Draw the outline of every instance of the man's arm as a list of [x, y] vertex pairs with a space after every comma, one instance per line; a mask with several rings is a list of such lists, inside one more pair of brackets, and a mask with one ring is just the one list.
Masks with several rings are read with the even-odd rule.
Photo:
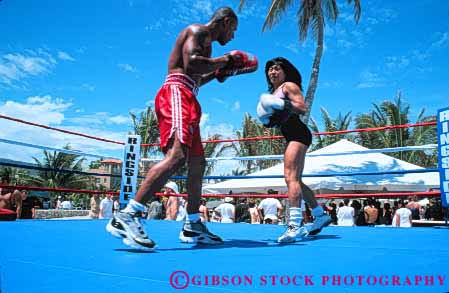
[[17, 218], [19, 219], [21, 217], [22, 207], [22, 193], [18, 190], [14, 190], [13, 195], [12, 193], [13, 201], [15, 202]]
[[283, 214], [283, 210], [284, 210], [282, 205], [278, 200], [278, 207], [277, 205], [278, 214], [279, 215], [277, 215], [279, 219], [281, 219]]
[[202, 75], [198, 83], [198, 86], [201, 86], [211, 81], [216, 78], [216, 75], [214, 70], [213, 72], [212, 72], [205, 74]]
[[100, 203], [99, 217], [101, 218], [105, 217], [103, 216], [104, 212], [104, 201], [103, 199]]
[[[182, 51], [183, 57], [184, 68], [187, 74], [201, 75], [210, 74], [226, 66], [230, 61], [230, 56], [222, 56], [215, 58], [210, 58], [211, 50], [211, 41], [209, 32], [199, 27], [193, 26], [190, 30], [184, 43]], [[204, 84], [213, 79], [208, 75], [201, 84]]]

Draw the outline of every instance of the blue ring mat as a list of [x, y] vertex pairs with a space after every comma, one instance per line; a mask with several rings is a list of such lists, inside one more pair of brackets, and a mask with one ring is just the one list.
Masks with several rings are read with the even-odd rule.
[[225, 240], [224, 244], [212, 246], [184, 244], [179, 242], [178, 236], [182, 226], [182, 222], [152, 220], [144, 222], [148, 235], [157, 242], [158, 248], [153, 252], [144, 252], [127, 248], [120, 239], [114, 238], [105, 231], [106, 220], [21, 220], [13, 222], [0, 222], [1, 239], [0, 260], [0, 293], [22, 292], [246, 292], [353, 292], [449, 292], [449, 229], [372, 227], [327, 227], [318, 235], [290, 245], [280, 245], [275, 241], [285, 228], [277, 225], [260, 225], [208, 223], [208, 228]]

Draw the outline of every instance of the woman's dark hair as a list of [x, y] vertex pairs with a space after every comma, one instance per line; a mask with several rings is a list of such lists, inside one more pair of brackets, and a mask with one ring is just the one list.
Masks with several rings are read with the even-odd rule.
[[301, 91], [303, 90], [302, 85], [302, 78], [300, 73], [293, 64], [286, 59], [282, 57], [277, 57], [267, 61], [267, 62], [265, 66], [265, 73], [267, 81], [268, 87], [269, 92], [271, 93], [274, 91], [273, 86], [270, 81], [268, 75], [268, 69], [274, 65], [279, 65], [283, 70], [285, 74], [285, 82], [292, 82], [296, 84], [297, 84]]

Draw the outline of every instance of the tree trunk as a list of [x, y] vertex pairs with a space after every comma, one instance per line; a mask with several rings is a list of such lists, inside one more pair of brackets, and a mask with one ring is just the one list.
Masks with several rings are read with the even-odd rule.
[[312, 108], [314, 97], [318, 83], [319, 70], [321, 57], [323, 52], [324, 25], [324, 19], [321, 13], [318, 18], [318, 22], [317, 45], [312, 70], [308, 87], [307, 92], [305, 98], [305, 103], [307, 111], [300, 119], [307, 125], [309, 120]]

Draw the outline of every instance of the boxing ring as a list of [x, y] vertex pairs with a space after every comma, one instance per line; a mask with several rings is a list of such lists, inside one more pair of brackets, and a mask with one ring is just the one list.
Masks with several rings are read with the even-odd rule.
[[[209, 223], [207, 227], [224, 238], [224, 244], [215, 246], [195, 246], [179, 243], [177, 236], [181, 228], [181, 222], [152, 220], [144, 221], [148, 234], [159, 244], [157, 251], [147, 253], [126, 248], [119, 240], [109, 236], [105, 230], [106, 220], [68, 220], [63, 221], [23, 220], [2, 223], [1, 274], [2, 293], [25, 292], [239, 292], [371, 292], [449, 292], [447, 269], [449, 257], [449, 229], [419, 228], [408, 229], [363, 227], [328, 227], [315, 237], [289, 245], [280, 245], [275, 241], [285, 228], [278, 225], [262, 225]], [[444, 278], [442, 286], [439, 278]]]
[[[401, 229], [389, 227], [327, 227], [318, 235], [293, 244], [283, 245], [276, 243], [277, 238], [286, 228], [281, 225], [264, 225], [208, 223], [208, 228], [225, 240], [222, 245], [208, 246], [179, 243], [178, 237], [182, 222], [155, 220], [142, 220], [150, 237], [156, 241], [158, 248], [152, 252], [145, 252], [128, 248], [119, 240], [110, 236], [105, 230], [106, 220], [34, 220], [0, 222], [1, 235], [0, 264], [0, 292], [125, 292], [129, 291], [154, 292], [323, 292], [330, 290], [342, 292], [449, 292], [449, 276], [447, 272], [449, 257], [449, 228], [423, 228]], [[105, 158], [103, 156], [2, 139], [2, 143], [20, 144], [24, 146], [70, 152], [80, 155]], [[75, 190], [67, 188], [52, 189], [33, 186], [23, 186], [24, 189], [70, 191], [82, 193], [118, 193], [114, 191]], [[343, 195], [318, 195], [322, 198], [343, 197], [365, 197], [361, 194]], [[263, 194], [245, 194], [244, 197], [268, 197]], [[436, 195], [440, 192], [422, 192], [415, 195]], [[229, 194], [207, 194], [203, 196], [223, 197]], [[241, 179], [246, 176], [227, 176], [231, 179]], [[431, 169], [417, 172], [437, 172]], [[397, 197], [411, 195], [396, 193]], [[82, 174], [93, 175], [87, 172], [75, 171]], [[220, 176], [205, 176], [205, 178], [216, 178]], [[20, 166], [24, 168], [36, 168], [29, 166]], [[71, 170], [58, 170], [65, 173]], [[12, 164], [6, 166], [21, 167]]]

